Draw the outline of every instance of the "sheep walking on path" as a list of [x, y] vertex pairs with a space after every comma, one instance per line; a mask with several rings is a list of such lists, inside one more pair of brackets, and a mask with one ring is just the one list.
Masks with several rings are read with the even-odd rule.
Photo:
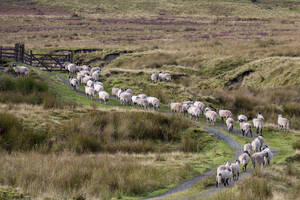
[[230, 117], [228, 118], [227, 118], [226, 122], [227, 128], [229, 132], [233, 132], [232, 131], [234, 127], [234, 120]]
[[248, 151], [244, 151], [239, 157], [238, 159], [240, 162], [242, 166], [243, 171], [245, 172], [248, 164], [250, 161], [251, 156], [249, 152]]

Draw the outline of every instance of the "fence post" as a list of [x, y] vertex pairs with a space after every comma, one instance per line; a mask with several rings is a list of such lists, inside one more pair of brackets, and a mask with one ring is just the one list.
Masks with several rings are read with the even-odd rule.
[[30, 66], [32, 66], [33, 54], [31, 49], [30, 52]]
[[24, 44], [20, 44], [20, 51], [19, 52], [20, 56], [20, 60], [23, 64], [24, 62], [24, 57], [25, 45]]
[[17, 43], [16, 42], [15, 47], [14, 52], [15, 50], [14, 54], [15, 52], [15, 60], [18, 61], [19, 57], [19, 43]]
[[3, 60], [2, 62], [2, 46], [0, 46], [0, 62], [2, 65]]
[[69, 62], [71, 62], [72, 64], [73, 60], [73, 51], [71, 51], [69, 55]]

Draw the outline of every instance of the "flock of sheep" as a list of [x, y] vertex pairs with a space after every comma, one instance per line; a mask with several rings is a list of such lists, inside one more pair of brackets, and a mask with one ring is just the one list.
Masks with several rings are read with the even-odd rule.
[[168, 73], [164, 73], [160, 72], [158, 73], [154, 72], [154, 74], [153, 72], [151, 76], [151, 80], [153, 83], [157, 83], [159, 81], [157, 80], [164, 81], [171, 81], [172, 79], [171, 80], [171, 75]]
[[222, 165], [217, 168], [216, 183], [216, 187], [219, 187], [222, 183], [225, 187], [228, 186], [231, 179], [232, 177], [233, 181], [235, 181], [239, 179], [240, 171], [240, 165], [241, 165], [244, 172], [245, 172], [248, 165], [251, 159], [253, 167], [254, 169], [257, 166], [264, 167], [262, 166], [270, 165], [270, 163], [273, 158], [273, 154], [270, 148], [265, 144], [264, 145], [264, 140], [263, 136], [258, 136], [250, 143], [246, 143], [243, 148], [243, 152], [234, 163], [226, 162], [226, 164]]
[[[104, 89], [103, 83], [99, 82], [99, 76], [101, 72], [101, 67], [95, 67], [91, 68], [90, 66], [82, 65], [84, 66], [79, 66], [73, 63], [65, 63], [65, 69], [69, 71], [69, 82], [71, 86], [75, 89], [77, 89], [79, 84], [83, 84], [85, 87], [85, 92], [86, 96], [91, 97], [95, 96], [95, 93], [98, 93], [101, 102], [105, 103], [109, 100], [110, 96]], [[155, 97], [149, 97], [144, 94], [133, 95], [132, 89], [125, 89], [113, 87], [111, 93], [115, 97], [120, 100], [122, 105], [136, 105], [145, 109], [150, 108], [159, 109], [160, 103], [159, 99]], [[72, 77], [76, 72], [76, 78]]]

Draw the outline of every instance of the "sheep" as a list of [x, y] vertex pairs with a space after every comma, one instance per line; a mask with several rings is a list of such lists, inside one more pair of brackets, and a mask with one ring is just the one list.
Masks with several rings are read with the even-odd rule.
[[137, 102], [138, 96], [132, 96], [131, 100], [133, 105], [137, 105]]
[[157, 83], [158, 79], [158, 75], [155, 71], [153, 74], [152, 72], [151, 79], [151, 80], [153, 83]]
[[287, 132], [289, 128], [289, 120], [287, 118], [283, 118], [281, 114], [279, 115], [278, 116], [278, 127], [281, 129], [285, 129], [283, 130]]
[[81, 80], [82, 85], [83, 84], [87, 84], [88, 81], [92, 79], [92, 77], [90, 76], [84, 76]]
[[98, 82], [96, 82], [95, 84], [94, 82], [94, 87], [95, 91], [99, 93], [100, 91], [104, 91], [104, 89], [103, 85]]
[[120, 94], [120, 98], [121, 104], [125, 105], [129, 105], [131, 102], [132, 94], [128, 92], [123, 92]]
[[125, 91], [126, 92], [131, 94], [132, 96], [133, 94], [132, 90], [127, 88]]
[[76, 64], [72, 63], [68, 63], [70, 64], [66, 64], [68, 65], [66, 66], [68, 71], [70, 72], [68, 73], [73, 73], [71, 74], [76, 73], [77, 69], [77, 68]]
[[253, 136], [252, 132], [252, 128], [251, 124], [250, 124], [246, 122], [240, 122], [240, 129], [242, 133], [243, 136], [247, 136], [248, 137], [249, 133], [252, 138]]
[[266, 165], [270, 165], [271, 160], [273, 159], [273, 153], [272, 152], [267, 145], [265, 145], [262, 151], [263, 152], [267, 152], [268, 156], [264, 158], [265, 164]]
[[259, 132], [262, 137], [262, 131], [264, 124], [264, 120], [261, 118], [255, 118], [251, 121], [253, 121], [253, 125], [256, 129], [256, 133], [258, 136]]
[[260, 152], [264, 144], [264, 137], [263, 136], [259, 136], [257, 137], [260, 142], [261, 146], [260, 144]]
[[230, 131], [231, 133], [234, 127], [234, 121], [231, 117], [227, 118], [226, 123], [229, 133]]
[[182, 103], [182, 107], [181, 112], [185, 113], [184, 114], [188, 113], [188, 109], [192, 106], [193, 106], [193, 102], [189, 101], [184, 102]]
[[82, 68], [82, 70], [88, 71], [92, 70], [90, 68], [90, 66], [84, 65], [80, 67]]
[[265, 158], [268, 158], [268, 152], [258, 152], [254, 153], [251, 157], [253, 168], [255, 169], [257, 165], [261, 166], [262, 168], [265, 164]]
[[203, 103], [199, 101], [195, 101], [194, 104], [194, 106], [196, 106], [200, 108], [201, 114], [205, 113], [204, 112], [204, 110], [205, 106], [204, 103]]
[[204, 113], [208, 111], [212, 111], [213, 110], [209, 107], [206, 107], [204, 111]]
[[178, 113], [182, 110], [182, 106], [181, 103], [170, 103], [170, 107], [172, 112], [177, 112]]
[[121, 99], [120, 98], [121, 93], [125, 92], [124, 91], [123, 89], [119, 89], [117, 93], [117, 98]]
[[92, 78], [96, 81], [100, 80], [99, 79], [100, 71], [94, 71], [94, 72], [90, 74], [92, 74]]
[[247, 122], [248, 120], [247, 116], [240, 114], [242, 115], [238, 115], [238, 121], [241, 122]]
[[252, 151], [252, 147], [251, 143], [247, 142], [246, 142], [243, 148], [243, 150], [249, 152], [251, 155]]
[[86, 86], [90, 87], [94, 87], [94, 81], [90, 80], [88, 80], [86, 84]]
[[143, 108], [146, 109], [147, 109], [148, 105], [148, 102], [146, 98], [137, 98], [137, 104], [138, 106]]
[[198, 120], [199, 117], [201, 113], [201, 111], [199, 107], [192, 105], [194, 106], [189, 107], [188, 111], [188, 115], [189, 114], [191, 119]]
[[214, 111], [208, 111], [204, 113], [206, 114], [205, 115], [207, 122], [211, 123], [213, 126], [215, 122], [216, 122], [218, 114], [217, 116], [217, 113]]
[[255, 138], [251, 143], [252, 147], [252, 151], [255, 152], [259, 152], [262, 146], [261, 141], [257, 138]]
[[112, 87], [112, 96], [113, 96], [117, 97], [118, 93], [118, 92], [120, 89], [121, 88]]
[[162, 81], [171, 81], [171, 75], [168, 73], [161, 73], [161, 71], [158, 75], [158, 78]]
[[77, 80], [81, 82], [83, 77], [86, 75], [79, 73], [77, 73]]
[[244, 151], [238, 158], [238, 159], [240, 162], [242, 166], [243, 171], [245, 172], [248, 164], [249, 164], [249, 163], [251, 156], [249, 152], [248, 151]]
[[155, 97], [148, 97], [146, 98], [148, 102], [148, 105], [154, 108], [155, 109], [159, 109], [160, 103], [159, 99], [158, 99]]
[[101, 72], [101, 68], [99, 67], [93, 67], [92, 69], [91, 67], [90, 73], [92, 74], [97, 71]]
[[237, 159], [235, 163], [230, 165], [231, 173], [232, 171], [233, 180], [237, 180], [236, 181], [239, 179], [240, 169], [240, 161], [238, 160]]
[[231, 171], [230, 166], [227, 161], [226, 165], [222, 165], [217, 168], [216, 185], [216, 187], [220, 187], [219, 186], [222, 182], [224, 186], [229, 185], [229, 181], [231, 176]]
[[94, 88], [86, 86], [85, 87], [85, 92], [86, 96], [88, 96], [92, 98], [94, 95], [94, 91], [95, 93]]
[[219, 110], [219, 114], [220, 118], [224, 121], [224, 119], [228, 119], [226, 118], [232, 117], [232, 115], [231, 111], [227, 110]]
[[143, 99], [147, 98], [147, 95], [143, 94], [138, 94], [138, 96], [137, 94], [138, 98], [142, 98]]
[[30, 69], [24, 66], [16, 66], [16, 64], [13, 64], [13, 69], [15, 73], [21, 75], [21, 74], [28, 75], [29, 75], [30, 70], [28, 70]]
[[78, 89], [78, 87], [79, 83], [77, 79], [73, 78], [70, 78], [69, 83], [70, 81], [70, 85], [73, 87], [74, 91], [76, 89]]
[[107, 102], [109, 99], [109, 94], [105, 91], [101, 91], [97, 94], [99, 95], [100, 103], [105, 102], [103, 103], [107, 104]]

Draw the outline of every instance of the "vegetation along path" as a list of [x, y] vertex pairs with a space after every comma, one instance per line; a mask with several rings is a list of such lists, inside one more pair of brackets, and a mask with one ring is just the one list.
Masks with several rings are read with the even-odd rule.
[[[207, 171], [200, 175], [193, 178], [187, 180], [181, 184], [176, 187], [173, 188], [166, 192], [147, 198], [146, 198], [142, 200], [157, 199], [163, 199], [168, 196], [180, 192], [182, 192], [191, 188], [196, 184], [201, 181], [208, 177], [213, 176], [216, 170], [217, 169], [212, 169], [208, 171]], [[217, 138], [223, 140], [230, 148], [234, 150], [234, 156], [233, 161], [237, 159], [238, 157], [242, 152], [243, 147], [236, 141], [231, 137], [214, 128], [204, 126], [199, 123], [198, 122], [197, 127], [198, 127], [206, 130]], [[187, 197], [183, 198], [183, 200], [193, 199], [202, 197], [210, 195], [215, 193], [225, 188], [224, 187], [218, 188], [214, 186], [210, 186], [207, 190], [206, 192]], [[241, 180], [251, 175], [252, 170], [248, 169], [248, 171], [244, 173], [241, 174], [240, 179]], [[64, 83], [70, 87], [71, 87], [68, 80], [67, 81], [64, 77], [57, 75], [56, 76], [57, 78]], [[226, 126], [224, 124], [220, 123], [216, 123], [216, 127], [226, 130]], [[241, 133], [239, 129], [234, 128], [233, 133], [235, 135], [240, 135]], [[79, 94], [85, 96], [84, 92], [80, 90], [74, 90]], [[98, 98], [92, 98], [91, 100], [99, 102]], [[115, 100], [117, 99], [115, 98], [110, 96], [110, 99]], [[117, 106], [119, 105], [106, 104], [109, 105], [113, 106]], [[273, 149], [271, 150], [275, 153], [277, 152]], [[234, 185], [233, 183], [229, 186], [231, 187]], [[164, 112], [166, 111], [161, 111]]]

